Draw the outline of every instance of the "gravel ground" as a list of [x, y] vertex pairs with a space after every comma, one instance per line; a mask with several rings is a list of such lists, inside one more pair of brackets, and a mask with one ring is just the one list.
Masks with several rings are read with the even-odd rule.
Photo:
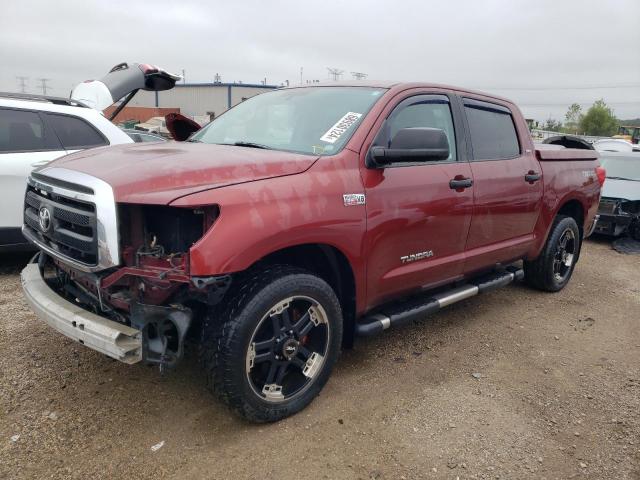
[[560, 294], [545, 294], [516, 285], [459, 303], [421, 323], [358, 342], [354, 350], [345, 352], [331, 380], [318, 399], [305, 411], [277, 424], [255, 426], [231, 415], [223, 405], [211, 398], [193, 359], [161, 378], [153, 367], [122, 365], [85, 348], [50, 330], [29, 311], [22, 297], [18, 273], [26, 257], [0, 256], [0, 479], [31, 478], [152, 478], [403, 479], [436, 478], [545, 478], [640, 479], [640, 257], [618, 254], [604, 240], [586, 242], [582, 257], [570, 285]]

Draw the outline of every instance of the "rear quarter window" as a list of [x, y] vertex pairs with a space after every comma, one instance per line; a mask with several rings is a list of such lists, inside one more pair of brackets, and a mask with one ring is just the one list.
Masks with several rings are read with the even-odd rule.
[[474, 102], [468, 105], [465, 100], [465, 109], [472, 146], [474, 160], [512, 159], [520, 154], [520, 146], [512, 116], [508, 110], [500, 106], [492, 106], [483, 102]]
[[62, 150], [62, 146], [56, 137], [46, 126], [37, 112], [14, 109], [0, 108], [0, 153], [11, 153], [35, 151], [53, 151]]
[[76, 149], [82, 149], [105, 145], [109, 145], [104, 136], [91, 125], [83, 119], [73, 116], [47, 113], [48, 122], [52, 127], [65, 149], [69, 150]]

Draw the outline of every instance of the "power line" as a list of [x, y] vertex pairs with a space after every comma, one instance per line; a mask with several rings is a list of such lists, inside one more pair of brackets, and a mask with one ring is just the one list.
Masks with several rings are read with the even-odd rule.
[[19, 82], [19, 86], [21, 90], [21, 93], [26, 93], [26, 83], [29, 78], [30, 77], [22, 76], [16, 76], [16, 78]]
[[48, 87], [47, 82], [51, 80], [50, 78], [39, 78], [35, 80], [41, 81], [40, 82], [40, 86], [42, 89], [43, 95], [45, 95], [46, 97]]
[[[516, 104], [520, 106], [533, 107], [561, 106], [565, 106], [569, 105], [573, 103], [577, 103], [581, 106], [591, 106], [594, 102], [582, 102], [584, 103], [576, 102], [566, 102], [544, 103], [524, 103], [516, 102]], [[616, 102], [605, 102], [607, 106], [635, 105], [640, 105], [640, 100], [638, 101]]]
[[327, 67], [328, 73], [329, 71], [329, 76], [333, 78], [334, 81], [338, 81], [340, 79], [344, 72], [343, 70], [336, 68]]
[[351, 74], [355, 80], [362, 80], [366, 78], [367, 78], [368, 74], [360, 72], [351, 72]]
[[615, 85], [602, 85], [580, 86], [575, 86], [571, 87], [567, 86], [555, 87], [490, 87], [486, 86], [482, 87], [475, 87], [479, 89], [492, 90], [505, 90], [528, 91], [542, 91], [565, 90], [585, 90], [608, 89], [640, 88], [640, 84], [617, 84]]

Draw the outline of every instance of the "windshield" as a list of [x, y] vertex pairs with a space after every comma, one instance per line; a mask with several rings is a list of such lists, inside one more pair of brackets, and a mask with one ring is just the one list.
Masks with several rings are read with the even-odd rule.
[[640, 181], [640, 154], [637, 159], [625, 159], [607, 158], [605, 157], [601, 158], [601, 164], [606, 170], [606, 178], [623, 179]]
[[314, 87], [312, 88], [284, 89], [258, 95], [239, 104], [216, 119], [192, 136], [189, 141], [217, 144], [225, 144], [272, 149], [319, 155], [333, 155], [341, 150], [371, 107], [384, 93], [385, 89], [361, 87]]

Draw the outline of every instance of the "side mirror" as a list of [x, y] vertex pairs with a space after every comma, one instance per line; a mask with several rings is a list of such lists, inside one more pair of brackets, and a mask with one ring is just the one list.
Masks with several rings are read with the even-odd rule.
[[396, 133], [392, 140], [389, 148], [378, 146], [372, 147], [370, 152], [371, 158], [377, 167], [394, 163], [405, 162], [424, 162], [446, 160], [449, 156], [449, 145], [446, 133], [441, 129], [417, 127], [403, 128]]

